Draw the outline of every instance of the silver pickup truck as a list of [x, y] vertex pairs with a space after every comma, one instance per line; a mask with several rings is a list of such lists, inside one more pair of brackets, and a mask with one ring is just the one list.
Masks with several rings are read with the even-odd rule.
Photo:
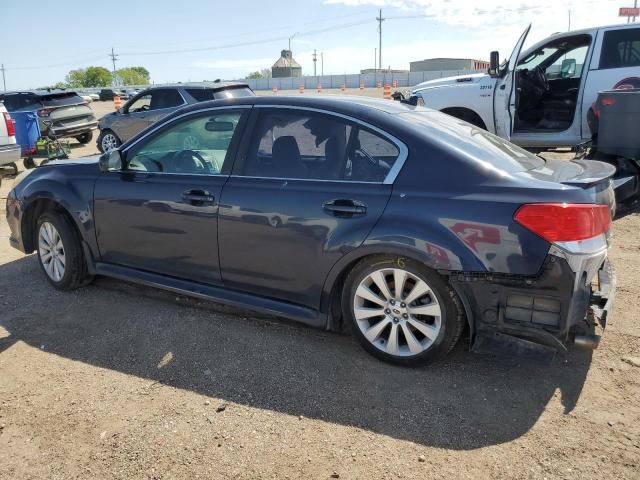
[[11, 166], [16, 170], [15, 164], [20, 158], [20, 146], [16, 143], [14, 122], [13, 121], [2, 102], [0, 102], [0, 167]]

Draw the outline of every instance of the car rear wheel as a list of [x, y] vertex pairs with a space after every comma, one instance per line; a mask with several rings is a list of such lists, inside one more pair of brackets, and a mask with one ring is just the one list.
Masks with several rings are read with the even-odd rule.
[[63, 214], [52, 211], [46, 211], [38, 219], [35, 232], [39, 263], [49, 282], [56, 288], [63, 290], [72, 290], [90, 282], [92, 278], [87, 272], [86, 265], [79, 239], [75, 230], [68, 219]]
[[93, 136], [93, 132], [89, 131], [79, 136], [75, 137], [78, 142], [82, 144], [87, 144], [92, 140]]
[[110, 130], [103, 130], [100, 134], [97, 142], [99, 150], [103, 153], [105, 153], [118, 148], [122, 143], [115, 133]]
[[416, 261], [392, 256], [374, 256], [362, 260], [348, 275], [343, 296], [343, 313], [348, 320], [355, 335], [366, 350], [378, 358], [391, 363], [412, 366], [424, 365], [439, 359], [448, 353], [459, 339], [464, 323], [458, 298], [438, 274]]

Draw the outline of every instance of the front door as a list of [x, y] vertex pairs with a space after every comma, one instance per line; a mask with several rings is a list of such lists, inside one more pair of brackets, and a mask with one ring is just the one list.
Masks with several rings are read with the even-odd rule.
[[529, 25], [522, 34], [515, 46], [509, 59], [506, 64], [500, 72], [502, 76], [496, 83], [494, 94], [494, 122], [497, 135], [508, 140], [510, 139], [512, 134], [515, 114], [515, 69], [522, 46], [529, 32], [531, 25]]
[[298, 109], [255, 107], [254, 112], [255, 125], [245, 153], [241, 154], [232, 175], [223, 190], [219, 220], [219, 236], [222, 279], [225, 286], [318, 309], [323, 284], [332, 266], [344, 255], [361, 245], [384, 210], [391, 192], [390, 170], [398, 160], [401, 150], [399, 143], [382, 133], [348, 120], [328, 114]]
[[[125, 167], [122, 171], [103, 173], [96, 183], [94, 198], [97, 239], [102, 262], [213, 284], [220, 283], [217, 236], [219, 200], [222, 188], [228, 177], [226, 173], [232, 158], [238, 133], [247, 109], [233, 110], [215, 109], [205, 113], [197, 112], [186, 118], [178, 119], [148, 138], [144, 138], [124, 151]], [[185, 138], [197, 139], [197, 144], [191, 149], [184, 149]]]

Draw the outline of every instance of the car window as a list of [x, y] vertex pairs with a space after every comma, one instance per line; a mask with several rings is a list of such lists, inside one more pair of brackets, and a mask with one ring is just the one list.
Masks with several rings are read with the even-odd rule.
[[223, 113], [210, 113], [181, 121], [166, 130], [160, 132], [149, 140], [133, 147], [127, 154], [127, 169], [135, 171], [171, 173], [199, 175], [215, 175], [219, 174], [225, 161], [233, 135], [242, 116], [242, 112], [227, 112]]
[[601, 69], [619, 68], [640, 66], [640, 28], [635, 28], [631, 29], [624, 29], [613, 31], [607, 31], [604, 35], [600, 64]]
[[199, 88], [201, 89], [192, 88], [190, 89], [188, 88], [184, 90], [198, 102], [206, 101], [215, 99], [211, 90], [207, 89]]
[[255, 96], [254, 92], [249, 88], [244, 87], [240, 88], [233, 88], [216, 91], [214, 95], [215, 99], [240, 98], [245, 97]]
[[248, 176], [274, 178], [382, 182], [400, 153], [395, 145], [382, 137], [346, 120], [325, 114], [282, 109], [275, 109], [261, 113], [254, 131], [254, 137], [249, 147], [245, 161], [238, 174]]
[[22, 109], [39, 108], [41, 105], [37, 96], [32, 94], [26, 93], [18, 93], [14, 94], [10, 94], [6, 95], [4, 100], [4, 104], [6, 108], [9, 112], [21, 110]]
[[141, 112], [149, 110], [151, 102], [151, 94], [146, 94], [134, 100], [127, 108], [127, 112], [132, 113]]
[[552, 64], [548, 66], [545, 72], [548, 79], [565, 78], [578, 78], [580, 77], [589, 47], [589, 45], [583, 45], [566, 52], [554, 61]]
[[171, 89], [163, 89], [161, 90], [157, 90], [151, 93], [151, 101], [150, 105], [149, 110], [156, 110], [169, 108], [173, 108], [184, 104], [184, 100], [177, 90]]

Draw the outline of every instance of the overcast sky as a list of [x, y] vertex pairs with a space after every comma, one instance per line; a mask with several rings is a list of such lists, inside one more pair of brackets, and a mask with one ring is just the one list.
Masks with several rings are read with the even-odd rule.
[[439, 0], [309, 0], [251, 1], [176, 0], [91, 2], [84, 0], [29, 1], [4, 0], [0, 20], [0, 62], [5, 64], [8, 89], [43, 86], [63, 80], [69, 70], [93, 65], [112, 66], [108, 54], [113, 46], [119, 57], [116, 67], [141, 65], [147, 68], [155, 82], [212, 80], [241, 78], [251, 71], [270, 67], [288, 45], [288, 37], [295, 35], [292, 41], [293, 56], [303, 67], [303, 74], [313, 74], [312, 50], [324, 53], [324, 74], [356, 73], [362, 68], [374, 68], [374, 49], [378, 44], [376, 15], [379, 7], [387, 19], [383, 24], [383, 66], [407, 70], [410, 61], [433, 57], [470, 57], [487, 60], [490, 49], [500, 50], [501, 58], [509, 54], [515, 42], [528, 23], [533, 24], [527, 45], [556, 32], [567, 30], [571, 10], [571, 30], [626, 21], [617, 17], [619, 7], [633, 4], [632, 0]]

